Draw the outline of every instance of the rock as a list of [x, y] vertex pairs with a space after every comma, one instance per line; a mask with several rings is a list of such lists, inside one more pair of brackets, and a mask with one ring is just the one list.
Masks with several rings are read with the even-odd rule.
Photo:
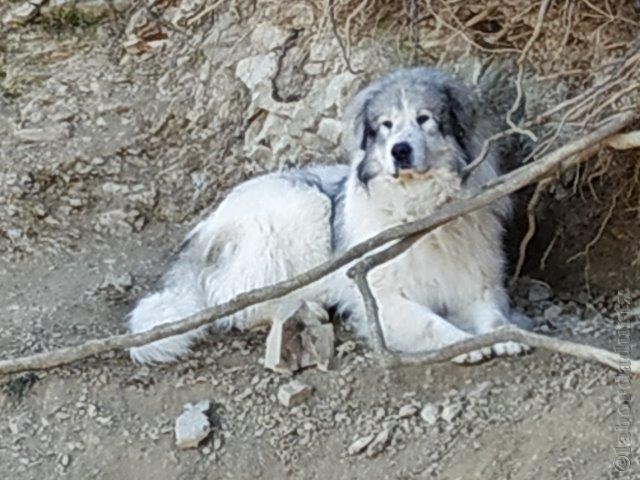
[[546, 300], [552, 297], [552, 293], [551, 289], [548, 285], [544, 283], [539, 281], [531, 280], [528, 291], [528, 298], [530, 302], [537, 302], [541, 301]]
[[274, 322], [267, 338], [264, 366], [272, 370], [289, 373], [314, 365], [324, 371], [330, 369], [335, 353], [334, 343], [335, 337], [332, 323], [321, 323], [328, 321], [328, 314], [319, 304], [312, 302], [304, 302], [302, 306], [291, 316], [283, 321]]
[[336, 348], [338, 358], [341, 358], [354, 351], [355, 351], [356, 347], [356, 343], [352, 340], [348, 340], [341, 344]]
[[210, 407], [209, 401], [204, 400], [194, 404], [185, 404], [184, 411], [177, 419], [175, 425], [176, 446], [181, 449], [196, 448], [200, 442], [208, 436], [210, 432], [210, 423], [206, 413]]
[[133, 278], [131, 274], [126, 272], [118, 276], [111, 274], [107, 274], [105, 278], [101, 284], [100, 283], [99, 289], [103, 290], [114, 289], [119, 292], [125, 292], [129, 290], [133, 285]]
[[69, 136], [69, 129], [67, 125], [63, 123], [60, 123], [41, 128], [26, 128], [17, 130], [13, 133], [21, 142], [49, 142], [65, 138]]
[[257, 85], [261, 83], [270, 83], [277, 70], [277, 63], [275, 54], [262, 55], [250, 57], [243, 59], [237, 63], [235, 74], [251, 91], [254, 91]]
[[386, 428], [379, 433], [378, 433], [368, 447], [366, 453], [367, 457], [374, 457], [384, 451], [390, 441], [392, 432], [392, 428]]
[[337, 145], [340, 140], [342, 134], [343, 128], [342, 122], [333, 119], [327, 118], [323, 118], [320, 122], [318, 128], [318, 135], [323, 138], [335, 145]]
[[438, 416], [438, 409], [435, 405], [431, 404], [426, 404], [422, 409], [420, 413], [421, 418], [425, 423], [429, 425], [433, 425], [436, 423]]
[[262, 51], [269, 51], [284, 44], [289, 34], [285, 31], [275, 26], [268, 23], [260, 23], [254, 30], [251, 35], [251, 42]]
[[23, 24], [27, 22], [33, 18], [38, 14], [38, 7], [32, 3], [26, 2], [21, 5], [13, 9], [4, 16], [2, 21], [6, 25], [18, 25]]
[[349, 455], [356, 455], [362, 453], [369, 445], [375, 438], [375, 433], [367, 436], [361, 437], [356, 440], [349, 446], [347, 450]]
[[399, 418], [406, 418], [414, 416], [418, 411], [418, 408], [414, 405], [409, 404], [401, 407], [398, 414]]
[[290, 407], [301, 404], [312, 396], [313, 388], [297, 380], [293, 380], [287, 384], [280, 387], [277, 396], [280, 403], [286, 407]]
[[545, 321], [548, 321], [554, 324], [558, 319], [563, 310], [562, 306], [556, 305], [552, 305], [545, 309], [543, 313], [543, 317]]
[[460, 404], [450, 404], [443, 407], [442, 411], [441, 416], [446, 422], [450, 423], [458, 417], [462, 413], [462, 408]]
[[60, 458], [60, 460], [59, 461], [61, 466], [65, 468], [69, 466], [71, 461], [70, 456], [67, 454], [63, 454]]

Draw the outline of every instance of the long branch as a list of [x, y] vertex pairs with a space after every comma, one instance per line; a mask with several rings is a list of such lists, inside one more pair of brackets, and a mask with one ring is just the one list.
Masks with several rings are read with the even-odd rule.
[[559, 148], [537, 161], [488, 182], [472, 197], [455, 201], [443, 206], [439, 211], [423, 219], [393, 227], [352, 247], [341, 255], [288, 280], [240, 294], [230, 301], [204, 310], [182, 320], [162, 325], [148, 331], [134, 334], [123, 334], [101, 339], [93, 339], [79, 345], [19, 358], [0, 360], [0, 374], [5, 374], [38, 369], [48, 369], [110, 351], [139, 346], [172, 336], [184, 333], [262, 302], [275, 299], [314, 282], [354, 261], [367, 253], [388, 243], [419, 232], [426, 233], [457, 217], [484, 207], [496, 200], [512, 193], [558, 170], [561, 166], [576, 163], [581, 157], [575, 155], [617, 133], [636, 118], [637, 112], [631, 111], [612, 116], [605, 125], [582, 137]]

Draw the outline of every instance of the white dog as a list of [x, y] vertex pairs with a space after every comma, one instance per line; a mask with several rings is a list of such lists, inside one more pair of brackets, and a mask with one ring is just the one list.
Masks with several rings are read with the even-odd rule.
[[[167, 275], [164, 289], [141, 300], [129, 317], [130, 331], [139, 332], [179, 319], [228, 300], [245, 291], [279, 282], [308, 270], [364, 240], [392, 226], [424, 217], [454, 198], [498, 175], [493, 153], [463, 182], [460, 175], [462, 168], [479, 153], [482, 142], [482, 119], [475, 113], [475, 103], [470, 91], [442, 72], [424, 67], [395, 71], [377, 80], [355, 96], [345, 113], [344, 143], [352, 166], [319, 167], [268, 174], [238, 185], [209, 217], [202, 221], [188, 236], [182, 253]], [[508, 298], [503, 285], [502, 222], [511, 209], [507, 199], [491, 206], [459, 218], [423, 237], [405, 253], [372, 271], [368, 277], [379, 306], [386, 343], [393, 349], [409, 352], [435, 349], [494, 329], [509, 322]], [[286, 318], [306, 299], [349, 311], [349, 318], [359, 333], [366, 336], [367, 330], [360, 297], [343, 270], [282, 298], [256, 305], [223, 320], [223, 326], [243, 329]], [[206, 332], [205, 328], [131, 349], [131, 357], [138, 362], [170, 362], [188, 353], [192, 343]], [[461, 362], [476, 362], [490, 355], [518, 354], [528, 347], [508, 341], [455, 359]]]

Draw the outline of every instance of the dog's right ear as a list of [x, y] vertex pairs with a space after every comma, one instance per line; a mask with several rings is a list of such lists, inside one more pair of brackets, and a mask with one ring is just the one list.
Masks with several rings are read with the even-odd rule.
[[368, 105], [374, 93], [374, 89], [370, 86], [356, 94], [346, 108], [343, 117], [343, 123], [344, 127], [342, 140], [342, 144], [351, 159], [358, 150], [366, 150], [368, 140], [374, 136], [375, 132], [371, 126], [367, 113]]

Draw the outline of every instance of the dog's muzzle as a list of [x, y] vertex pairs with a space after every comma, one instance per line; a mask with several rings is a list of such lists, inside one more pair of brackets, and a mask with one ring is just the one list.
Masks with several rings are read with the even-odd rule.
[[399, 170], [404, 170], [413, 168], [413, 150], [411, 146], [408, 142], [399, 142], [392, 146], [391, 152], [394, 162], [395, 167]]

